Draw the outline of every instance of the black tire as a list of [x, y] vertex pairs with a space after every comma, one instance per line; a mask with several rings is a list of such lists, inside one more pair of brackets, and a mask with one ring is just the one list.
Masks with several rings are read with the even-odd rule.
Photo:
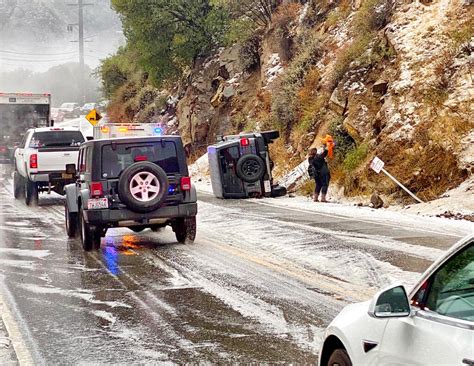
[[179, 243], [186, 244], [190, 244], [194, 242], [196, 234], [196, 216], [191, 216], [193, 217], [180, 218], [175, 221], [172, 225], [173, 230], [175, 233], [176, 238]]
[[337, 349], [335, 350], [334, 350], [330, 357], [328, 361], [328, 366], [352, 366], [352, 363], [346, 350], [344, 349]]
[[265, 164], [264, 160], [260, 157], [256, 155], [252, 154], [248, 154], [243, 156], [238, 160], [236, 168], [236, 172], [239, 177], [244, 181], [250, 183], [256, 182], [262, 178], [265, 173]]
[[[160, 207], [166, 198], [169, 184], [166, 173], [162, 168], [155, 164], [150, 162], [139, 162], [133, 164], [124, 170], [119, 178], [118, 189], [119, 196], [122, 202], [131, 210], [137, 212], [144, 213], [153, 211]], [[157, 179], [159, 186], [158, 194], [152, 199], [148, 201], [141, 201], [135, 198], [130, 191], [130, 184], [133, 178], [140, 174], [152, 174]]]
[[13, 177], [13, 182], [14, 198], [17, 199], [23, 199], [25, 195], [25, 184], [23, 180], [24, 178], [16, 171], [15, 170]]
[[89, 251], [93, 249], [100, 249], [100, 244], [101, 238], [100, 231], [95, 228], [93, 229], [90, 225], [85, 222], [84, 217], [84, 213], [81, 207], [79, 216], [80, 228], [80, 234], [82, 246], [85, 251]]
[[27, 178], [25, 180], [24, 178], [25, 184], [25, 201], [26, 205], [31, 206], [36, 206], [38, 203], [38, 188], [37, 183], [32, 181]]
[[77, 236], [78, 222], [78, 214], [69, 212], [68, 206], [66, 201], [65, 206], [65, 222], [66, 232], [69, 238], [74, 238]]

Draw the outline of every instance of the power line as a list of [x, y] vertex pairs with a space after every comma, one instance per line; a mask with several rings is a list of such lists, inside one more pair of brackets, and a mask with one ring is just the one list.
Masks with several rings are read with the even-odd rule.
[[76, 59], [76, 57], [71, 57], [69, 58], [64, 59], [44, 60], [36, 60], [20, 59], [16, 59], [0, 58], [0, 63], [2, 63], [4, 61], [10, 62], [29, 63], [43, 63], [60, 62], [71, 61]]
[[67, 52], [55, 53], [35, 53], [19, 52], [8, 50], [0, 50], [0, 53], [4, 53], [16, 55], [21, 55], [40, 56], [51, 56], [60, 55], [77, 54], [77, 52], [76, 50]]

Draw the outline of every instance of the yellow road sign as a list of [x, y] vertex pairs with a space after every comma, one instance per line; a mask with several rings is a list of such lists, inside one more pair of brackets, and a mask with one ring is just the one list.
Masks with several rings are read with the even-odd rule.
[[96, 126], [102, 117], [99, 112], [94, 109], [92, 109], [85, 117], [89, 122], [91, 125]]

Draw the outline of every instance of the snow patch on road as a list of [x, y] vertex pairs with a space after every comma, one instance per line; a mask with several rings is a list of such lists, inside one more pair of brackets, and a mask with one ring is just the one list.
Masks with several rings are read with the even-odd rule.
[[125, 303], [117, 301], [106, 301], [96, 300], [94, 295], [92, 291], [79, 289], [75, 291], [73, 290], [62, 289], [55, 287], [50, 287], [42, 286], [31, 284], [18, 284], [18, 287], [20, 287], [31, 292], [39, 294], [54, 294], [63, 296], [68, 297], [80, 299], [88, 302], [92, 304], [100, 304], [105, 305], [112, 308], [121, 307], [127, 308], [131, 308], [131, 306]]
[[35, 270], [36, 268], [35, 262], [23, 260], [18, 260], [0, 259], [0, 266], [5, 266], [18, 268], [25, 269]]
[[113, 324], [117, 321], [116, 317], [109, 312], [100, 310], [95, 310], [91, 312], [93, 313], [92, 314], [98, 317], [107, 321], [111, 324]]
[[26, 249], [8, 248], [0, 248], [0, 255], [7, 254], [9, 254], [22, 257], [32, 257], [40, 259], [44, 258], [52, 254], [49, 250], [30, 250]]

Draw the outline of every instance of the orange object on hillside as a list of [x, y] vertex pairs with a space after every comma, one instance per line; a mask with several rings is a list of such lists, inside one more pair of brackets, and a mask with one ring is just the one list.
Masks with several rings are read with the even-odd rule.
[[328, 153], [328, 157], [332, 159], [333, 158], [333, 154], [334, 146], [335, 146], [333, 137], [331, 135], [327, 134], [324, 138], [322, 138], [321, 142], [327, 146]]

